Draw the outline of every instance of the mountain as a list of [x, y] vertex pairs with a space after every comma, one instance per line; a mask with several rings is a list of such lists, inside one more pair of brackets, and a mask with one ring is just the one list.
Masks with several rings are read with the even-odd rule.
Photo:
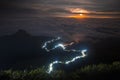
[[17, 32], [11, 35], [4, 36], [0, 37], [0, 68], [3, 67], [1, 68], [6, 68], [6, 67], [8, 68], [12, 66], [25, 65], [26, 67], [27, 63], [29, 65], [37, 64], [41, 65], [43, 63], [38, 63], [40, 62], [35, 60], [39, 60], [44, 57], [41, 57], [43, 53], [44, 55], [45, 51], [41, 49], [41, 47], [44, 41], [52, 39], [52, 37], [42, 36], [33, 36], [28, 33], [24, 30], [18, 30]]
[[[56, 60], [60, 60], [64, 61], [65, 60], [69, 60], [69, 58], [72, 58], [78, 54], [76, 53], [77, 54], [69, 53], [68, 53], [64, 51], [60, 48], [59, 48], [55, 50], [50, 52], [46, 52], [45, 50], [41, 49], [41, 48], [45, 41], [47, 41], [53, 39], [53, 37], [45, 36], [33, 36], [24, 30], [19, 30], [15, 33], [10, 35], [0, 37], [0, 69], [6, 69], [10, 68], [17, 69], [34, 68], [40, 67], [46, 65], [47, 65], [51, 62]], [[72, 67], [69, 64], [67, 67], [66, 66], [67, 70], [69, 65], [69, 67], [70, 69], [73, 68], [78, 68], [85, 65], [91, 64], [106, 63], [110, 63], [114, 61], [120, 61], [120, 55], [119, 51], [120, 47], [120, 38], [108, 37], [110, 38], [107, 38], [103, 39], [96, 43], [81, 42], [77, 43], [70, 48], [77, 49], [88, 49], [87, 55], [88, 56], [81, 60], [77, 60], [76, 63], [71, 63]], [[56, 44], [57, 43], [51, 45], [50, 43], [50, 46], [52, 46]]]

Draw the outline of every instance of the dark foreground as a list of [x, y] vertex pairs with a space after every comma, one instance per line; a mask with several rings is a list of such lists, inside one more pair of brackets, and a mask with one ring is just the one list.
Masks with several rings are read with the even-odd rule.
[[2, 71], [1, 69], [0, 74], [0, 80], [117, 80], [115, 79], [119, 80], [120, 78], [119, 79], [120, 67], [120, 62], [114, 62], [110, 64], [106, 64], [90, 65], [86, 66], [71, 72], [68, 72], [60, 70], [57, 71], [57, 70], [53, 72], [50, 74], [46, 73], [46, 72], [45, 68], [40, 68], [28, 71], [28, 70], [21, 71], [19, 70], [20, 71], [10, 70], [12, 69], [8, 70], [4, 70]]

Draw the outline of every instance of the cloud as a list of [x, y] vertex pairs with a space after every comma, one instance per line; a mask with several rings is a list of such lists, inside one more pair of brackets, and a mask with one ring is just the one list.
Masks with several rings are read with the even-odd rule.
[[[97, 15], [98, 12], [104, 12], [102, 13], [107, 12], [115, 12], [113, 13], [118, 12], [118, 13], [120, 12], [120, 8], [118, 7], [120, 7], [119, 2], [120, 4], [120, 0], [111, 0], [107, 1], [99, 0], [1, 0], [0, 3], [0, 13], [1, 13], [5, 14], [4, 13], [8, 14], [8, 13], [24, 15], [35, 16], [41, 17], [40, 16], [44, 17], [43, 16], [47, 17], [45, 16], [57, 16], [55, 15], [60, 16], [71, 15], [70, 11], [65, 9], [68, 8], [79, 8], [84, 9], [89, 11], [94, 11], [94, 13], [92, 12], [92, 15]], [[30, 14], [32, 15], [29, 15]]]

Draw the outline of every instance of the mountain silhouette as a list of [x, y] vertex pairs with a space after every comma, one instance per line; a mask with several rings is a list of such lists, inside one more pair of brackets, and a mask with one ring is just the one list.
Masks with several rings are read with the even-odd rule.
[[[44, 41], [52, 39], [52, 37], [44, 36], [33, 36], [28, 33], [24, 30], [18, 30], [17, 32], [11, 35], [4, 36], [0, 37], [0, 68], [3, 67], [5, 68], [8, 67], [15, 65], [15, 66], [21, 64], [22, 67], [23, 63], [25, 65], [29, 64], [29, 65], [33, 64], [37, 64], [41, 65], [43, 63], [39, 63], [39, 60], [40, 60], [43, 53], [45, 53], [45, 51], [41, 49], [41, 47]], [[38, 61], [36, 61], [37, 59]]]
[[[53, 51], [49, 52], [49, 53], [42, 49], [41, 50], [41, 46], [45, 43], [43, 42], [53, 39], [53, 37], [45, 36], [33, 36], [24, 30], [19, 30], [15, 33], [10, 35], [0, 37], [0, 69], [17, 68], [17, 69], [20, 68], [30, 68], [31, 65], [33, 68], [45, 65], [45, 64], [49, 64], [51, 61], [55, 60], [59, 60], [59, 59], [63, 60], [66, 58], [75, 56], [77, 54], [70, 54], [70, 55], [62, 50], [63, 49], [59, 48]], [[109, 63], [115, 61], [119, 61], [120, 59], [120, 55], [119, 51], [120, 47], [120, 38], [115, 38], [111, 37], [102, 40], [94, 44], [89, 43], [85, 42], [81, 42], [76, 44], [72, 46], [73, 49], [85, 48], [85, 46], [86, 44], [89, 49], [87, 55], [88, 56], [84, 59], [84, 63], [81, 59], [80, 62], [75, 63], [77, 64], [72, 68], [74, 68], [77, 66], [83, 66], [89, 64], [97, 64], [102, 62], [103, 63]], [[53, 44], [49, 46], [54, 46], [54, 44]]]
[[24, 30], [21, 29], [19, 30], [11, 36], [13, 36], [16, 37], [14, 36], [19, 37], [30, 37], [31, 35]]

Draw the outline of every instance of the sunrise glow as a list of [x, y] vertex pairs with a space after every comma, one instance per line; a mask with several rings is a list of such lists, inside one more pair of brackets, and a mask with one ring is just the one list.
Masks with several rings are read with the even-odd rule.
[[79, 14], [82, 13], [88, 13], [90, 12], [84, 9], [76, 8], [72, 8], [70, 9], [69, 9], [71, 13]]
[[69, 18], [75, 18], [78, 19], [76, 18], [80, 19], [79, 18], [83, 19], [84, 18], [88, 18], [88, 16], [84, 14], [74, 14], [76, 15], [66, 16]]

